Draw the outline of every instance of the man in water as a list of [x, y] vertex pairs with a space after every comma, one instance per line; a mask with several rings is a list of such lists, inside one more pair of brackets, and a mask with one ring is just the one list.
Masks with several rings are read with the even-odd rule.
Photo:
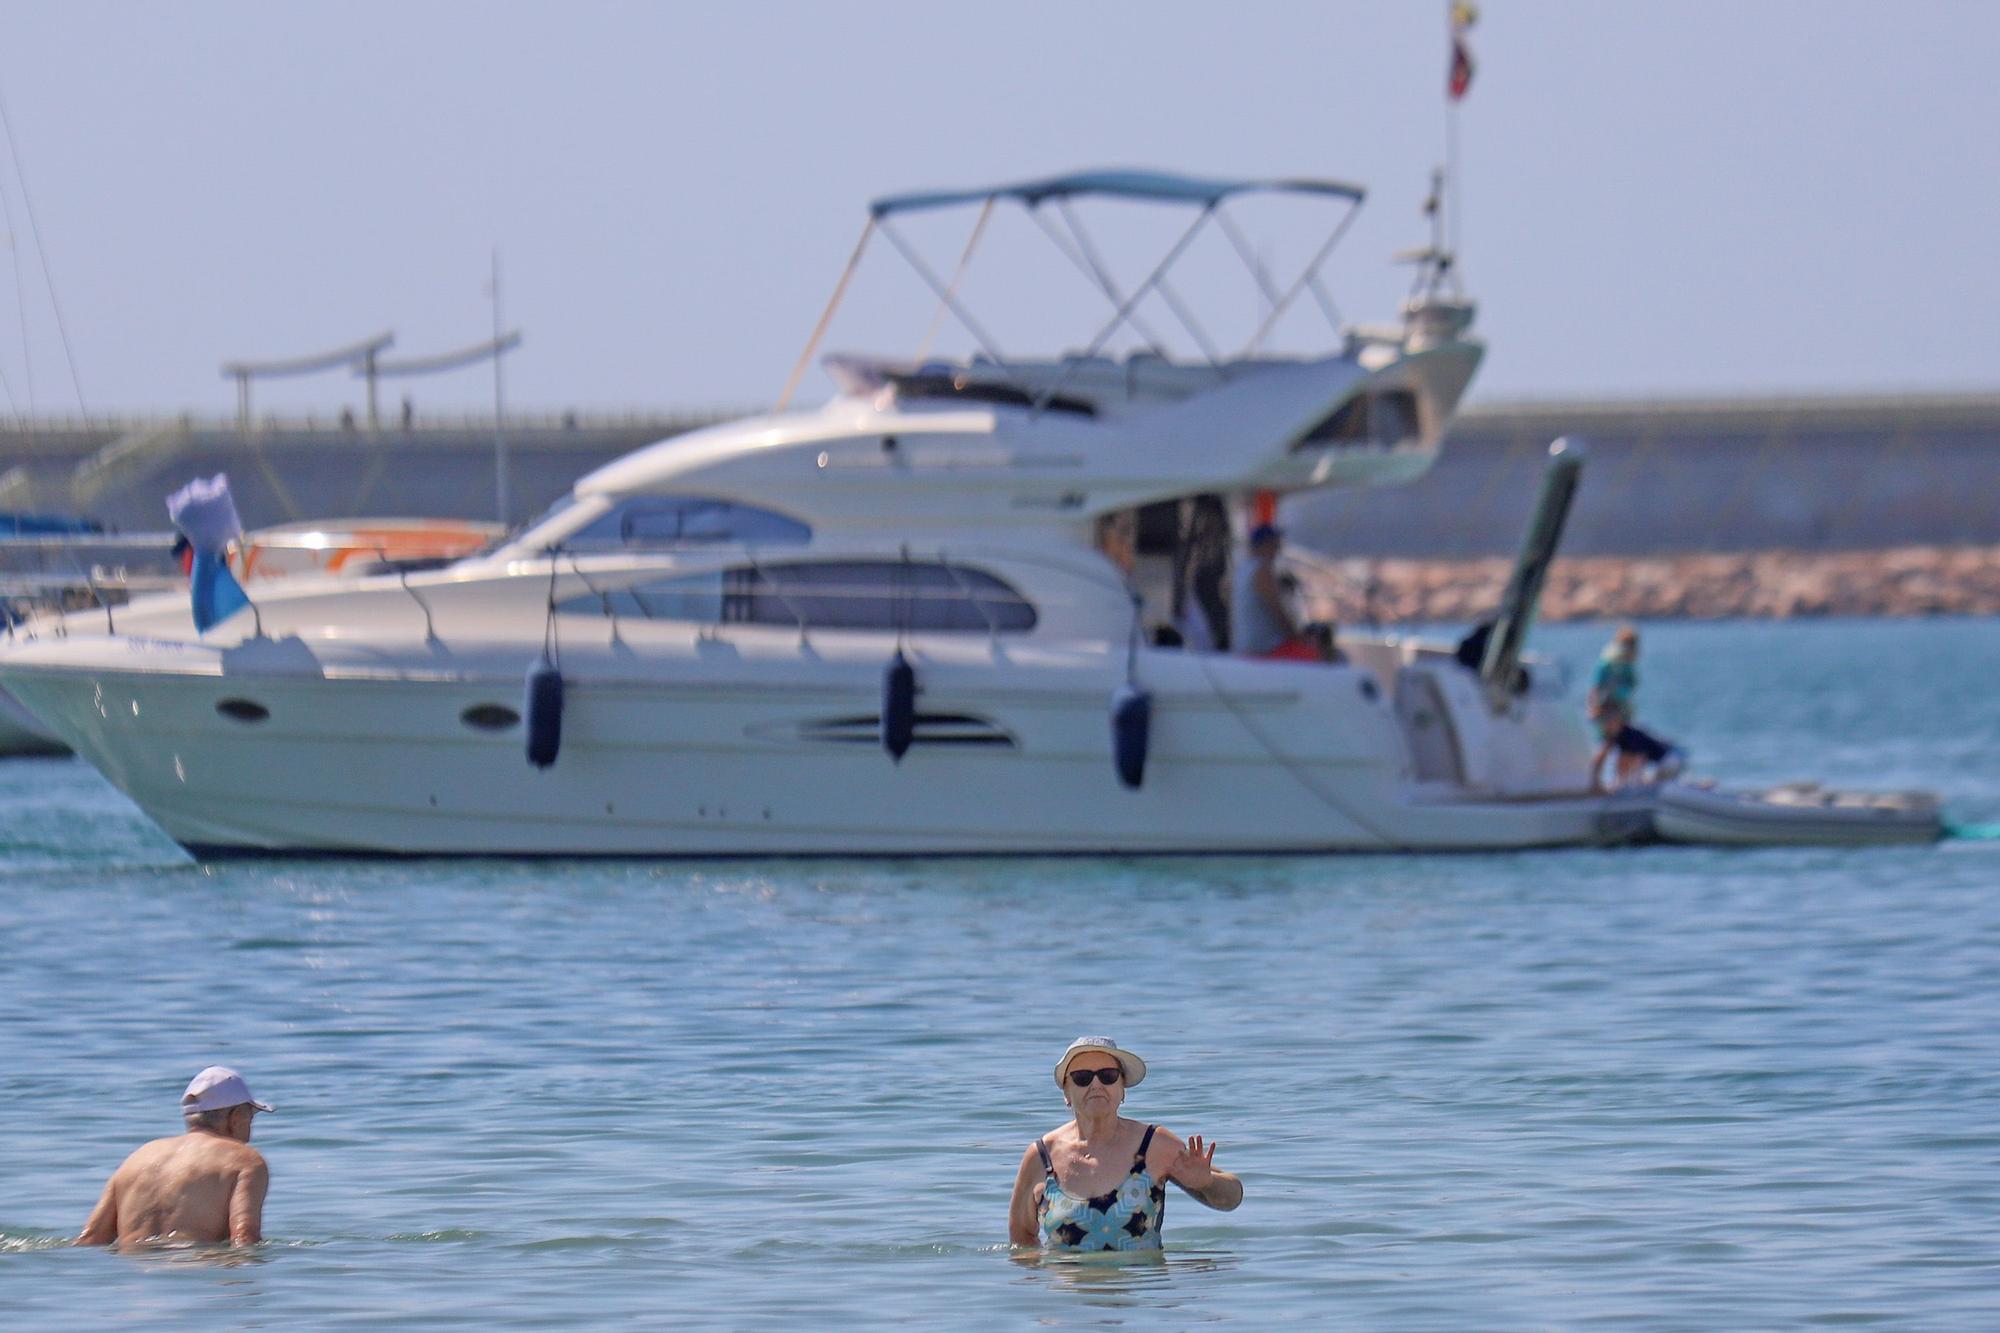
[[228, 1068], [213, 1065], [195, 1076], [180, 1101], [186, 1133], [149, 1142], [132, 1153], [113, 1174], [75, 1243], [91, 1245], [158, 1240], [252, 1245], [261, 1242], [261, 1215], [268, 1183], [268, 1167], [262, 1155], [248, 1146], [254, 1114], [274, 1109], [254, 1099], [242, 1077]]

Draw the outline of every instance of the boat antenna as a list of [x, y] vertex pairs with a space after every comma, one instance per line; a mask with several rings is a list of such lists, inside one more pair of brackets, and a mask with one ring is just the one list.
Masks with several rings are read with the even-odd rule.
[[[502, 299], [499, 252], [496, 245], [491, 252], [490, 291], [493, 321], [493, 382], [495, 411], [494, 436], [496, 505], [498, 523], [511, 527], [511, 501], [508, 451], [504, 427], [503, 358], [500, 354], [502, 339]], [[553, 560], [551, 574], [553, 581]]]
[[1471, 0], [1448, 0], [1447, 15], [1450, 37], [1450, 58], [1446, 88], [1445, 125], [1444, 209], [1448, 211], [1440, 220], [1435, 245], [1444, 257], [1437, 275], [1442, 279], [1448, 266], [1448, 258], [1456, 253], [1462, 238], [1460, 227], [1461, 181], [1459, 166], [1459, 106], [1471, 86], [1475, 67], [1466, 36], [1478, 21], [1478, 8]]
[[1430, 226], [1431, 236], [1429, 246], [1421, 250], [1405, 252], [1399, 257], [1415, 259], [1416, 264], [1409, 296], [1411, 300], [1436, 295], [1447, 275], [1452, 275], [1453, 265], [1444, 230], [1445, 171], [1442, 167], [1433, 169], [1430, 189], [1421, 209]]

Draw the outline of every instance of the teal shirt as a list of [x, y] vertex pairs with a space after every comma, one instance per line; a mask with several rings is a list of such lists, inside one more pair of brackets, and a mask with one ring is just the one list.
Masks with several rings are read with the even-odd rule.
[[1598, 664], [1592, 688], [1599, 699], [1618, 703], [1630, 716], [1637, 685], [1636, 664], [1629, 659], [1606, 654]]

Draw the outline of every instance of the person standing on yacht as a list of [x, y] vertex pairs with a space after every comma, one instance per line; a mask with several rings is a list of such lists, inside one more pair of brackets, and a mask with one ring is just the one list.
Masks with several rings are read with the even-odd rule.
[[1191, 652], [1229, 652], [1229, 612], [1226, 592], [1230, 563], [1229, 521], [1221, 498], [1205, 494], [1181, 502], [1180, 537], [1175, 558], [1175, 622]]
[[224, 1066], [209, 1066], [194, 1077], [180, 1100], [186, 1133], [151, 1141], [133, 1152], [115, 1171], [74, 1243], [81, 1246], [152, 1240], [250, 1245], [261, 1242], [261, 1218], [270, 1173], [263, 1156], [249, 1145], [254, 1115], [274, 1108], [253, 1098], [242, 1076]]
[[1241, 655], [1255, 657], [1287, 656], [1286, 646], [1300, 639], [1299, 628], [1287, 602], [1276, 569], [1276, 560], [1282, 548], [1282, 531], [1268, 522], [1254, 527], [1248, 536], [1247, 559], [1239, 562], [1231, 588], [1231, 649]]
[[1594, 718], [1609, 707], [1615, 707], [1628, 719], [1634, 714], [1634, 698], [1638, 681], [1636, 666], [1639, 646], [1638, 633], [1634, 626], [1628, 624], [1620, 627], [1602, 653], [1588, 697], [1588, 712]]
[[1307, 661], [1338, 661], [1331, 627], [1323, 624], [1301, 625], [1293, 612], [1275, 562], [1282, 549], [1282, 530], [1267, 522], [1252, 529], [1248, 541], [1248, 558], [1239, 562], [1231, 588], [1231, 650], [1242, 656], [1280, 660]]
[[1011, 1244], [1083, 1252], [1158, 1250], [1161, 1245], [1166, 1183], [1169, 1179], [1202, 1204], [1223, 1212], [1241, 1204], [1244, 1189], [1237, 1176], [1212, 1166], [1216, 1148], [1195, 1134], [1184, 1141], [1158, 1126], [1122, 1118], [1118, 1113], [1127, 1089], [1146, 1077], [1145, 1061], [1104, 1037], [1079, 1037], [1055, 1064], [1055, 1078], [1075, 1118], [1029, 1145], [1021, 1159], [1008, 1213]]

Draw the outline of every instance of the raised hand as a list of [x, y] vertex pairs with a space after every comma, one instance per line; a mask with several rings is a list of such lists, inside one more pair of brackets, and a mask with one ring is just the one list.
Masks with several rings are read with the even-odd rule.
[[1201, 1134], [1190, 1135], [1175, 1160], [1168, 1169], [1167, 1175], [1190, 1191], [1200, 1190], [1208, 1186], [1214, 1178], [1213, 1163], [1216, 1145], [1212, 1144], [1205, 1145]]

